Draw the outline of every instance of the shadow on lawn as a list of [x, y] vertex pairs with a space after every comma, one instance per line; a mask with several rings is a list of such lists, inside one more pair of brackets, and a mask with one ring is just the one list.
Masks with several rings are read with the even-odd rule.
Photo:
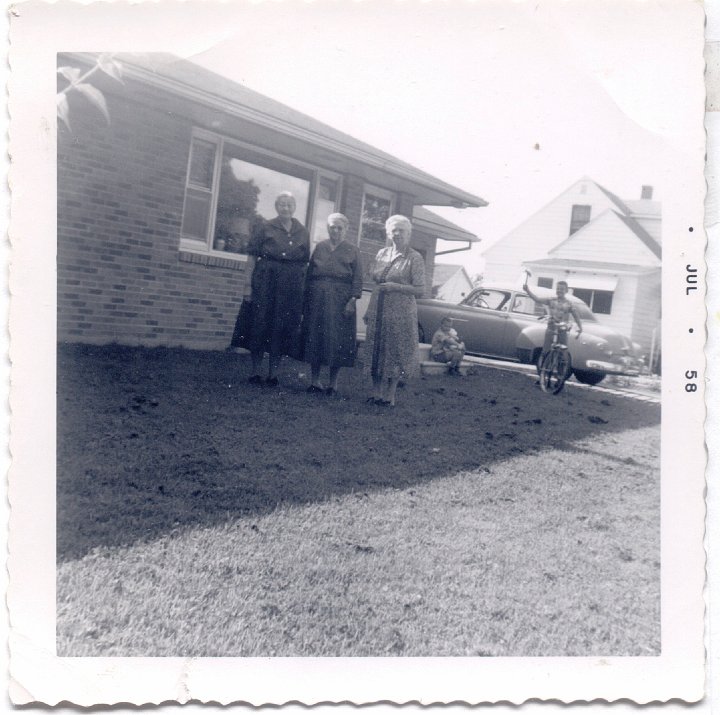
[[58, 347], [57, 556], [60, 561], [78, 558], [96, 547], [123, 546], [194, 526], [210, 526], [233, 518], [267, 512], [281, 503], [302, 503], [380, 488], [400, 488], [470, 469], [488, 472], [496, 461], [549, 448], [576, 450], [570, 443], [590, 436], [659, 424], [661, 407], [627, 398], [568, 388], [558, 396], [545, 395], [525, 375], [489, 368], [464, 379], [445, 376], [418, 378], [400, 390], [396, 409], [365, 404], [367, 386], [359, 369], [341, 371], [340, 390], [345, 399], [305, 394], [307, 366], [288, 360], [283, 364], [280, 389], [248, 386], [249, 360], [234, 354], [173, 349], [62, 345]]

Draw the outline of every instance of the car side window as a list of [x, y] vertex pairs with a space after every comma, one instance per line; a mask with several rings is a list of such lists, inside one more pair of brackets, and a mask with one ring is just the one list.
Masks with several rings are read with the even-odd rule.
[[545, 310], [542, 304], [538, 303], [528, 296], [524, 295], [517, 295], [513, 301], [512, 312], [532, 316], [540, 316], [545, 314]]

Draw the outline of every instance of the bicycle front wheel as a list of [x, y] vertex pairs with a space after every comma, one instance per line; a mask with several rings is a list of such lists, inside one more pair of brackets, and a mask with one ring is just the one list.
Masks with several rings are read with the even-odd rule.
[[565, 381], [569, 375], [570, 365], [569, 357], [564, 350], [555, 349], [548, 352], [544, 357], [541, 364], [540, 379], [540, 385], [543, 391], [553, 394], [557, 394], [563, 389]]

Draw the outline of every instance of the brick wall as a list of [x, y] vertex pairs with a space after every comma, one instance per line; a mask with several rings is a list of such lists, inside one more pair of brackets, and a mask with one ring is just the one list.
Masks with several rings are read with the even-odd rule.
[[[101, 115], [82, 98], [71, 98], [72, 133], [60, 125], [58, 132], [58, 228], [57, 255], [58, 277], [58, 340], [72, 342], [182, 346], [218, 350], [229, 345], [245, 277], [244, 262], [178, 251], [192, 122], [179, 114], [168, 98], [143, 85], [127, 83], [120, 89], [105, 92], [112, 123], [106, 125]], [[365, 181], [355, 175], [345, 175], [341, 209], [350, 219], [350, 236], [358, 237]], [[435, 240], [416, 231], [412, 245], [425, 253], [429, 295]], [[360, 241], [364, 265], [368, 267], [381, 245], [374, 241]], [[401, 193], [397, 197], [396, 212], [412, 216], [413, 196]]]
[[72, 134], [60, 126], [58, 132], [58, 250], [58, 339], [70, 342], [181, 345], [206, 348], [222, 348], [228, 344], [237, 312], [243, 277], [242, 266], [230, 260], [201, 258], [201, 263], [189, 262], [192, 257], [178, 252], [187, 161], [192, 127], [186, 119], [135, 100], [129, 87], [123, 96], [106, 95], [112, 123], [108, 127], [100, 115], [80, 99], [71, 105]]

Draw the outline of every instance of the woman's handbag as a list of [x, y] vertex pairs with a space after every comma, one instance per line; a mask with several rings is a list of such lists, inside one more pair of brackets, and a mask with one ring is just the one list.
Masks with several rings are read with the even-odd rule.
[[231, 348], [243, 348], [247, 347], [252, 328], [254, 316], [254, 305], [249, 298], [243, 298], [236, 322], [230, 345]]

